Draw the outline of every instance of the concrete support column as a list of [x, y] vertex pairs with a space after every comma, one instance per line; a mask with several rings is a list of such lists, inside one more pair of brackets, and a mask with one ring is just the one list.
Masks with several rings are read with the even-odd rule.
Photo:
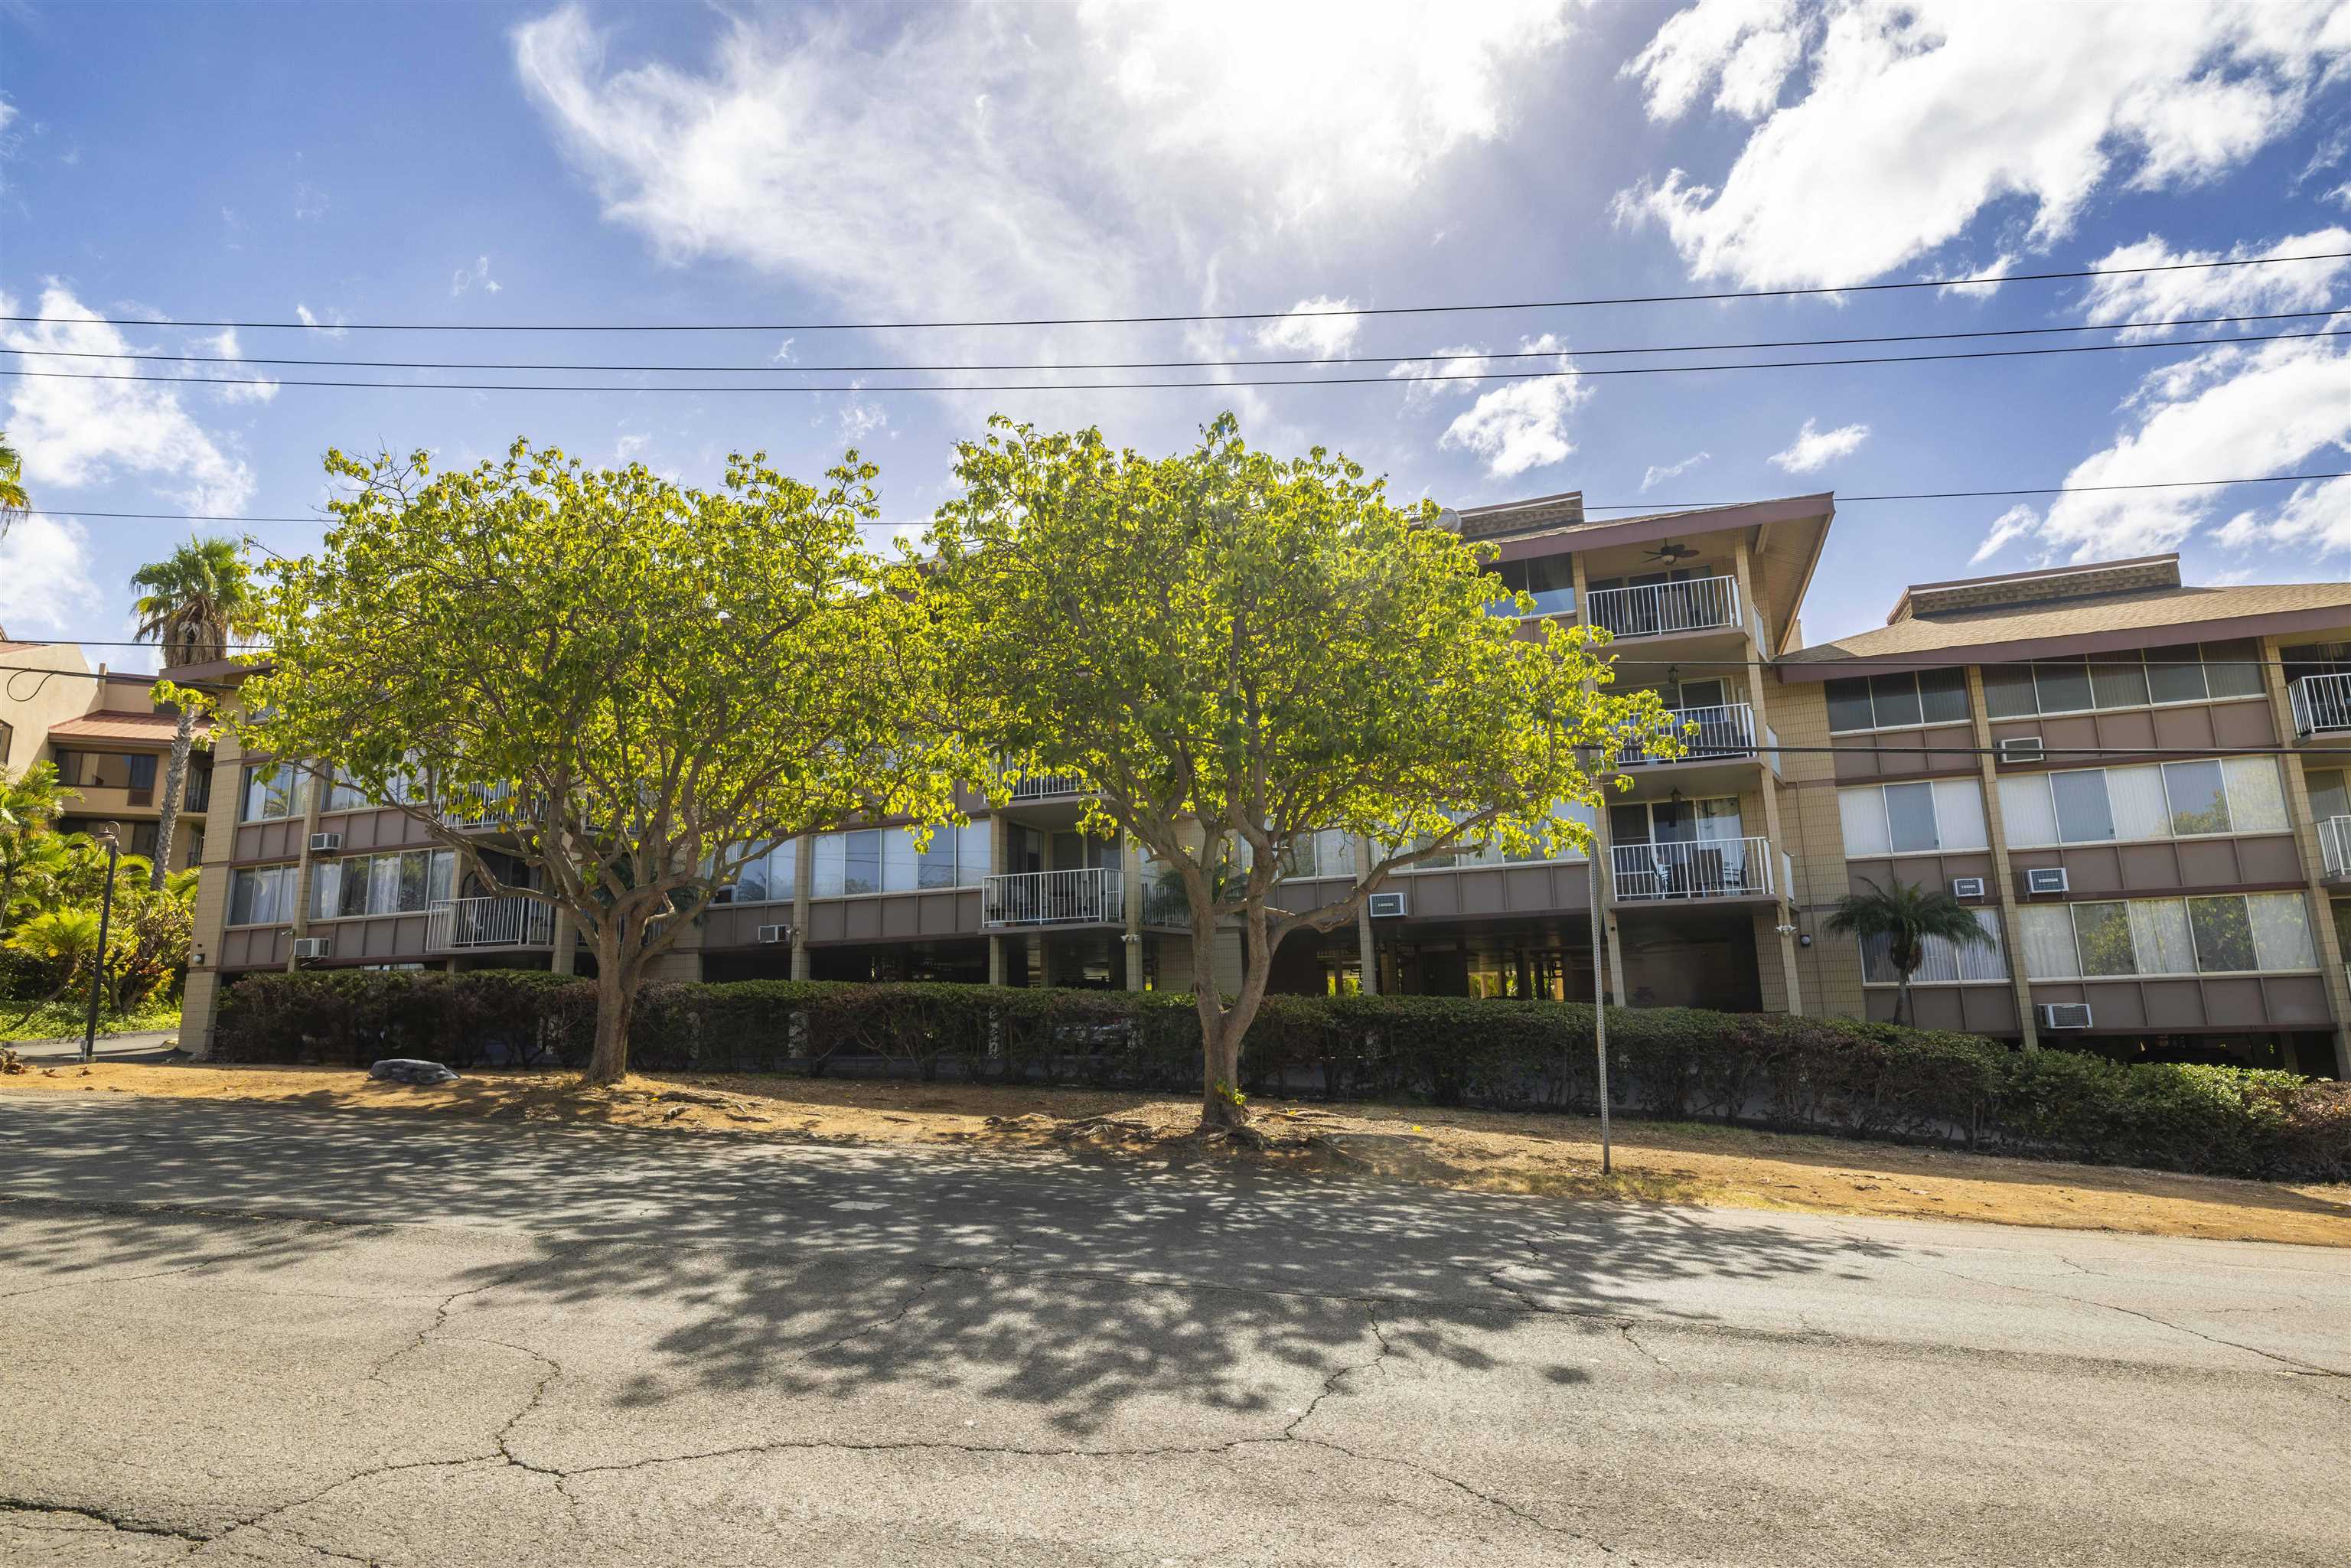
[[1980, 666], [1967, 666], [1968, 697], [1979, 768], [2000, 919], [2015, 1006], [2020, 1018], [2022, 1047], [2028, 1051], [2039, 1050], [2040, 1040], [2026, 972], [2014, 874], [2010, 859]]
[[790, 953], [790, 977], [795, 980], [808, 980], [811, 974], [811, 959], [808, 943], [808, 932], [812, 894], [814, 834], [803, 834], [795, 841], [795, 864]]
[[[1759, 756], [1765, 837], [1774, 855], [1787, 847], [1781, 812], [1779, 759], [1777, 753], [1761, 752]], [[1746, 685], [1756, 744], [1766, 745], [1768, 704], [1766, 684], [1768, 650], [1756, 646], [1750, 639], [1746, 664]], [[1788, 1011], [1792, 1015], [1804, 1015], [1795, 932], [1775, 934]], [[1753, 592], [1750, 554], [1743, 534], [1734, 539], [1734, 573], [1742, 603], [1769, 624]], [[1792, 925], [1802, 905], [1796, 886], [1779, 889], [1789, 916], [1774, 925]], [[1781, 864], [1768, 868], [1775, 882], [1783, 874]]]
[[1130, 836], [1121, 835], [1121, 865], [1124, 896], [1123, 945], [1126, 989], [1138, 992], [1144, 988], [1144, 970], [1142, 929], [1142, 913], [1145, 889], [1143, 883], [1143, 859], [1140, 843]]
[[[315, 862], [308, 848], [311, 836], [316, 834], [329, 781], [306, 774], [306, 805], [298, 843], [299, 854], [291, 931], [292, 939], [297, 942], [307, 934]], [[298, 967], [293, 954], [293, 941], [289, 941], [286, 970], [291, 974]]]
[[[1371, 996], [1379, 994], [1379, 981], [1376, 968], [1377, 950], [1374, 924], [1366, 902], [1358, 907], [1356, 923], [1359, 954], [1359, 981], [1362, 994]], [[1356, 861], [1356, 881], [1361, 883], [1376, 862], [1372, 842], [1367, 836], [1358, 835], [1353, 841], [1353, 851]]]
[[[2304, 758], [2298, 754], [2280, 758], [2289, 815], [2310, 894], [2314, 943], [2330, 1006], [2335, 1076], [2351, 1081], [2351, 977], [2346, 977], [2344, 955], [2335, 927], [2325, 876], [2325, 862], [2304, 770]], [[2272, 635], [2260, 640], [2265, 685], [2271, 702], [2273, 726], [2283, 746], [2293, 746], [2295, 733], [2289, 691], [2283, 677], [2279, 640]]]

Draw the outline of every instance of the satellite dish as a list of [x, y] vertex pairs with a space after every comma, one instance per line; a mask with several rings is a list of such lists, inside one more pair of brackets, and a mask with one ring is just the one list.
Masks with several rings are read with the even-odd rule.
[[1460, 517], [1458, 511], [1450, 507], [1440, 508], [1438, 517], [1439, 525], [1458, 535], [1462, 532]]

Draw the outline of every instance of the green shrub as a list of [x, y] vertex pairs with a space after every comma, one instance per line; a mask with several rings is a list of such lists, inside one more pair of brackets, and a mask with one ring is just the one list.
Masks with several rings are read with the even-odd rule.
[[[1842, 1019], [1666, 1009], [1610, 1010], [1611, 1103], [1667, 1120], [1701, 1116], [1860, 1137], [1928, 1140], [2093, 1161], [2250, 1176], [2336, 1180], [2351, 1176], [2351, 1086], [2224, 1068], [2126, 1064], [2055, 1049], [2027, 1054], [1977, 1037]], [[643, 1071], [834, 1072], [1193, 1093], [1199, 1084], [1199, 1020], [1188, 995], [948, 985], [751, 981], [651, 984], [640, 994], [632, 1029], [632, 1063]], [[1413, 997], [1268, 997], [1244, 1051], [1242, 1092], [1516, 1109], [1590, 1110], [1598, 1103], [1589, 1004]], [[387, 1055], [424, 1057], [459, 1066], [583, 1066], [595, 1010], [591, 982], [542, 973], [490, 969], [458, 974], [350, 971], [246, 976], [225, 996], [214, 1056], [225, 1061], [364, 1063]]]

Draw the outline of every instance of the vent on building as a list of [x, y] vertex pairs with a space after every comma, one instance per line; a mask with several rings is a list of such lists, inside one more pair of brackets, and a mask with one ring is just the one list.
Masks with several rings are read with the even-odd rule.
[[340, 852], [342, 844], [342, 836], [340, 832], [330, 831], [309, 834], [308, 844], [309, 852], [313, 853], [332, 853]]
[[2003, 763], [2032, 763], [2043, 761], [2045, 754], [2043, 739], [2037, 736], [2001, 738], [1998, 744], [1999, 760]]
[[319, 937], [297, 938], [292, 944], [293, 956], [296, 960], [311, 959], [324, 959], [332, 956], [332, 938]]
[[1981, 877], [1964, 877], [1954, 879], [1951, 884], [1951, 896], [1959, 899], [1982, 899], [1986, 894], [1986, 880]]
[[1367, 902], [1368, 914], [1374, 918], [1404, 917], [1407, 912], [1406, 894], [1401, 891], [1373, 893]]
[[757, 940], [762, 944], [775, 944], [789, 943], [791, 939], [792, 927], [789, 925], [760, 925], [757, 929]]
[[2037, 1010], [2040, 1026], [2047, 1030], [2085, 1030], [2092, 1027], [2093, 1018], [2091, 1006], [2085, 1003], [2040, 1004]]
[[2065, 867], [2028, 868], [2027, 874], [2027, 892], [2032, 895], [2051, 895], [2065, 894], [2069, 889], [2068, 873]]

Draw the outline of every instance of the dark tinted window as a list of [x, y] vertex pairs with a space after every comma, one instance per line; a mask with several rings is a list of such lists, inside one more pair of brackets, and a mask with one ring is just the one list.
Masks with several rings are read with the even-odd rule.
[[1917, 724], [1920, 720], [1919, 700], [1914, 674], [1906, 674], [1876, 676], [1869, 682], [1876, 726], [1880, 727]]
[[2265, 685], [2259, 645], [2250, 641], [2202, 644], [2201, 654], [2210, 695], [2215, 698], [2261, 695]]
[[2039, 710], [2043, 714], [2084, 711], [2094, 706], [2086, 663], [2069, 662], [2035, 664], [2033, 671]]
[[2145, 654], [2153, 702], [2162, 703], [2203, 700], [2207, 695], [2204, 671], [2197, 662], [2198, 650], [2191, 644], [2147, 650]]
[[1961, 668], [1921, 671], [1916, 677], [1920, 695], [1923, 719], [1931, 723], [1965, 722], [1969, 716], [1966, 675]]
[[2007, 718], [2033, 716], [2038, 709], [2032, 667], [2023, 665], [1987, 665], [1982, 673], [1988, 716], [1994, 718]]
[[1833, 732], [1868, 729], [1875, 726], [1868, 679], [1864, 678], [1831, 680], [1824, 684], [1830, 728]]

